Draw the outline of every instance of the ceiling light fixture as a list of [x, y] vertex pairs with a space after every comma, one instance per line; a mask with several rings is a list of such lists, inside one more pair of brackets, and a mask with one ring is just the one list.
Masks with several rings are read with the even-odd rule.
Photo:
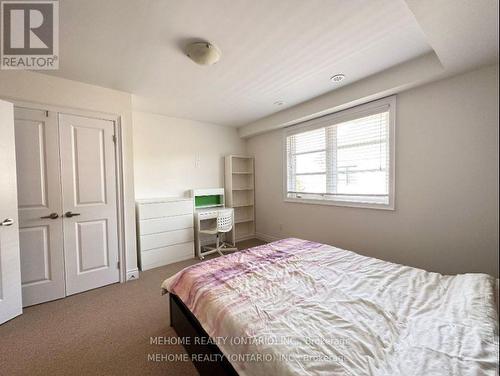
[[186, 48], [186, 52], [187, 56], [191, 58], [195, 63], [202, 65], [211, 65], [216, 63], [219, 61], [221, 54], [220, 50], [212, 44], [208, 42], [197, 42], [189, 44]]
[[336, 74], [330, 78], [331, 81], [336, 83], [341, 81], [345, 79], [345, 75], [343, 74]]

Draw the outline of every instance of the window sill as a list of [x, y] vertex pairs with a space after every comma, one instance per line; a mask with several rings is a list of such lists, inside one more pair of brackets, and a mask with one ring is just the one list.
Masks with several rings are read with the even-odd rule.
[[369, 203], [353, 202], [338, 201], [330, 200], [312, 199], [300, 198], [293, 198], [285, 197], [284, 202], [298, 203], [319, 205], [334, 206], [348, 207], [357, 208], [374, 209], [391, 211], [395, 211], [394, 203], [386, 204]]

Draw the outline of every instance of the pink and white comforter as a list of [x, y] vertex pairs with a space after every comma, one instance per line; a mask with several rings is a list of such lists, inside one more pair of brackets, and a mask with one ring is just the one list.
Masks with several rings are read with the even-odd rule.
[[161, 287], [179, 296], [233, 365], [240, 375], [416, 375], [498, 375], [498, 314], [495, 307], [495, 279], [485, 274], [471, 274], [448, 276], [382, 261], [323, 244], [297, 239], [287, 239], [199, 263], [185, 269], [165, 281]]

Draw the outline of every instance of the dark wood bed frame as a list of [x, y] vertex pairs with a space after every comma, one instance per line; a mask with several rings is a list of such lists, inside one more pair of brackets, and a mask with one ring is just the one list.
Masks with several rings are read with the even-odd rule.
[[237, 376], [238, 374], [230, 363], [223, 355], [218, 346], [213, 343], [202, 345], [195, 342], [195, 337], [201, 338], [205, 341], [209, 341], [210, 338], [199, 322], [176, 294], [169, 294], [170, 312], [170, 324], [174, 329], [178, 336], [182, 338], [189, 338], [189, 344], [184, 344], [184, 347], [190, 356], [199, 354], [204, 355], [213, 355], [212, 359], [218, 359], [215, 361], [201, 361], [193, 358], [194, 364], [201, 376]]

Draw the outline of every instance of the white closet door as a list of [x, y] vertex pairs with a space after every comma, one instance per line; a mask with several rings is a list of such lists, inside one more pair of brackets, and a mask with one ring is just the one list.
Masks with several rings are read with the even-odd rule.
[[0, 100], [0, 324], [22, 313], [19, 247], [16, 181], [16, 170], [14, 132], [14, 121], [13, 104]]
[[64, 263], [62, 225], [62, 216], [58, 129], [56, 113], [33, 109], [15, 108], [16, 161], [17, 160], [19, 224], [23, 307], [65, 297]]
[[114, 134], [114, 125], [112, 121], [63, 114], [59, 114], [59, 124], [63, 207], [65, 212], [63, 229], [64, 235], [64, 249], [66, 265], [66, 293], [69, 295], [119, 281], [116, 189]]

